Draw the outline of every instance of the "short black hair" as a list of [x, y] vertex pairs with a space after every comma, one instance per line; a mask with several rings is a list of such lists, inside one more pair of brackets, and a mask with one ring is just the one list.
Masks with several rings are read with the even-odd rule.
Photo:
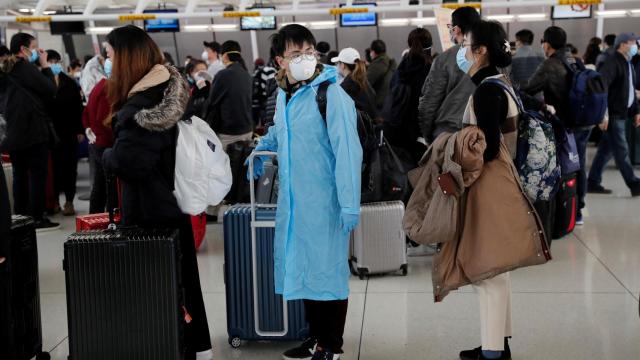
[[578, 53], [578, 49], [572, 44], [568, 43], [566, 46], [566, 49], [573, 55], [577, 55]]
[[8, 48], [4, 45], [0, 45], [0, 57], [4, 57], [5, 56], [10, 55], [10, 53], [9, 48]]
[[191, 59], [187, 64], [185, 69], [185, 73], [188, 75], [190, 75], [193, 71], [197, 65], [205, 65], [206, 67], [206, 62], [198, 59]]
[[461, 30], [463, 34], [467, 34], [471, 30], [472, 26], [481, 20], [480, 14], [478, 12], [475, 8], [467, 6], [461, 7], [455, 10], [452, 15], [452, 26], [458, 26]]
[[228, 53], [226, 52], [234, 51], [241, 52], [241, 48], [240, 44], [236, 41], [232, 40], [228, 40], [223, 43], [221, 47], [221, 54]]
[[525, 29], [518, 31], [515, 36], [516, 36], [516, 39], [525, 45], [529, 45], [533, 44], [534, 38], [534, 34], [531, 30]]
[[204, 47], [208, 48], [217, 53], [221, 53], [221, 46], [218, 42], [214, 41], [212, 42], [203, 42]]
[[322, 42], [318, 42], [316, 46], [316, 49], [319, 53], [326, 54], [331, 50], [329, 43], [328, 43], [324, 41], [320, 41]]
[[61, 61], [62, 59], [61, 55], [56, 51], [52, 49], [48, 49], [50, 50], [46, 50], [47, 55], [47, 59], [50, 61]]
[[566, 47], [567, 43], [567, 36], [566, 32], [562, 28], [555, 26], [551, 26], [545, 30], [543, 37], [543, 43], [545, 42], [549, 44], [554, 50], [558, 50]]
[[13, 35], [10, 42], [10, 48], [11, 54], [15, 55], [19, 54], [23, 46], [24, 47], [29, 48], [29, 47], [34, 39], [35, 41], [35, 37], [27, 33], [18, 33]]
[[371, 50], [377, 54], [382, 54], [386, 53], [386, 46], [385, 42], [379, 39], [372, 41], [370, 48]]
[[81, 68], [82, 66], [82, 65], [78, 59], [75, 59], [71, 61], [69, 67], [71, 69]]
[[615, 45], [615, 41], [617, 36], [614, 34], [609, 34], [604, 37], [604, 43], [608, 45], [609, 47], [613, 47]]
[[283, 56], [288, 45], [295, 45], [301, 47], [303, 46], [305, 42], [315, 47], [316, 45], [316, 40], [310, 30], [303, 26], [298, 24], [291, 24], [282, 28], [276, 33], [271, 36], [271, 45], [277, 56]]

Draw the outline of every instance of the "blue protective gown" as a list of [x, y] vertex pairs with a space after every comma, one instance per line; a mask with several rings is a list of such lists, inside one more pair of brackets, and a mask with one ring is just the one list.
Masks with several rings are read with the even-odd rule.
[[[348, 281], [350, 273], [348, 265], [349, 236], [342, 231], [340, 218], [341, 212], [358, 215], [360, 211], [360, 178], [362, 162], [362, 151], [357, 132], [355, 104], [349, 96], [337, 83], [337, 70], [333, 67], [325, 66], [323, 72], [309, 84], [298, 89], [287, 104], [285, 90], [279, 89], [275, 122], [266, 136], [262, 138], [256, 150], [276, 151], [278, 156], [280, 186], [278, 197], [274, 252], [276, 293], [283, 295], [286, 300], [305, 299], [328, 301], [347, 299], [349, 294]], [[327, 91], [327, 105], [326, 124], [320, 114], [316, 99], [319, 85], [326, 79], [332, 82]]]

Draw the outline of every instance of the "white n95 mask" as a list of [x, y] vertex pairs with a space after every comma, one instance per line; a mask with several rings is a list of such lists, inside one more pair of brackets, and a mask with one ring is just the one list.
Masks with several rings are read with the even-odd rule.
[[303, 59], [298, 63], [290, 63], [289, 66], [290, 71], [293, 78], [298, 81], [303, 81], [307, 80], [312, 77], [316, 70], [317, 60], [315, 59], [311, 60]]

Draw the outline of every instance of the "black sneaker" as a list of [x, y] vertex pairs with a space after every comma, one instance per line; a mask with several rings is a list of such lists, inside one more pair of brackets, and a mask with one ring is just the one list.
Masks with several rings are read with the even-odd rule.
[[339, 360], [340, 358], [339, 354], [335, 354], [325, 351], [317, 351], [313, 354], [312, 360]]
[[35, 222], [35, 228], [37, 233], [39, 233], [56, 230], [60, 229], [60, 224], [58, 223], [51, 222], [47, 217]]
[[587, 188], [587, 192], [593, 194], [604, 194], [606, 195], [611, 194], [614, 192], [612, 190], [604, 188], [602, 185], [589, 183]]
[[631, 196], [634, 197], [640, 197], [640, 184], [636, 184], [635, 186], [631, 187]]
[[[461, 360], [472, 360], [485, 359], [482, 355], [482, 351], [481, 347], [477, 347], [476, 349], [463, 351], [459, 355]], [[511, 353], [508, 341], [508, 338], [505, 338], [505, 343], [504, 350], [501, 355], [500, 360], [511, 360]]]
[[283, 360], [307, 359], [307, 360], [311, 359], [314, 355], [316, 346], [317, 346], [317, 342], [314, 338], [309, 338], [303, 342], [300, 346], [286, 351], [283, 355]]

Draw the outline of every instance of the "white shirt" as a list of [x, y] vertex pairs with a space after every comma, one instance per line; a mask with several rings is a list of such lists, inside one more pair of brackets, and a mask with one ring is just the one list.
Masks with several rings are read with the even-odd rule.
[[222, 70], [226, 68], [225, 67], [221, 60], [219, 59], [209, 65], [207, 72], [214, 78], [217, 73]]

